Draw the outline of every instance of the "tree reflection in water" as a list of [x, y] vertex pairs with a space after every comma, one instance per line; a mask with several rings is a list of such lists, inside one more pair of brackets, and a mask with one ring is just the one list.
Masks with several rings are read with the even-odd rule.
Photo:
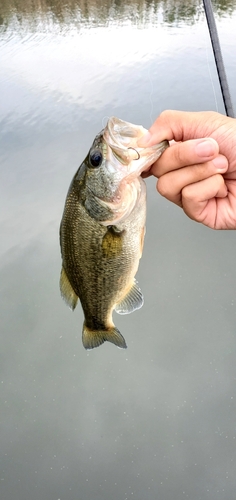
[[[41, 22], [48, 24], [57, 25], [61, 30], [68, 29], [68, 25], [73, 25], [80, 29], [81, 24], [88, 24], [92, 26], [105, 26], [113, 24], [113, 19], [116, 23], [126, 23], [142, 27], [145, 25], [157, 25], [160, 21], [160, 15], [164, 24], [177, 24], [183, 22], [193, 24], [204, 14], [202, 2], [201, 0], [129, 0], [129, 2], [122, 2], [119, 0], [107, 0], [104, 4], [104, 0], [0, 0], [0, 24], [3, 31], [11, 26], [20, 29], [28, 29], [35, 31]], [[219, 17], [225, 14], [232, 14], [236, 7], [236, 0], [221, 0], [214, 2], [214, 11]]]

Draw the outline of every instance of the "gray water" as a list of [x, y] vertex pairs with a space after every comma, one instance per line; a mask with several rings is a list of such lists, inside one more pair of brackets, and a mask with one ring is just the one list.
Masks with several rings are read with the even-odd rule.
[[[208, 31], [201, 2], [162, 1], [108, 2], [90, 1], [0, 1], [0, 113], [1, 127], [0, 150], [1, 165], [0, 198], [1, 235], [0, 246], [1, 334], [1, 395], [0, 500], [217, 500], [236, 500], [236, 277], [235, 254], [236, 236], [234, 231], [215, 232], [188, 219], [182, 211], [158, 195], [153, 177], [148, 179], [148, 209], [145, 247], [138, 274], [138, 280], [145, 297], [145, 305], [141, 310], [127, 316], [114, 315], [115, 323], [126, 339], [128, 348], [125, 352], [108, 343], [87, 354], [81, 343], [82, 313], [79, 305], [73, 314], [61, 299], [58, 285], [61, 263], [58, 234], [65, 198], [71, 178], [86, 154], [94, 137], [111, 115], [148, 127], [161, 111], [168, 108], [187, 110], [216, 110], [224, 112]], [[235, 44], [236, 2], [216, 2], [214, 7], [225, 65], [235, 109], [236, 59]]]

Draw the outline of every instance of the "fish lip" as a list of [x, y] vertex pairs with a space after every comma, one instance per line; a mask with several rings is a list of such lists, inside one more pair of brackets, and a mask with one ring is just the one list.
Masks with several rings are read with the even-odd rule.
[[[129, 163], [133, 160], [140, 158], [140, 155], [136, 148], [131, 139], [136, 138], [135, 135], [131, 135], [119, 134], [117, 130], [115, 130], [115, 125], [120, 126], [121, 129], [129, 126], [131, 130], [136, 131], [138, 136], [138, 131], [140, 128], [140, 126], [136, 126], [115, 117], [110, 117], [104, 130], [103, 136], [108, 145], [114, 154], [122, 164], [127, 166], [127, 162]], [[122, 143], [126, 138], [126, 143], [124, 146]]]
[[[112, 116], [110, 117], [104, 130], [104, 132], [108, 131], [108, 141], [110, 146], [114, 145], [118, 147], [123, 150], [127, 150], [129, 147], [133, 147], [132, 140], [136, 141], [142, 137], [147, 131], [145, 128], [140, 125], [136, 125], [131, 123]], [[121, 141], [125, 141], [124, 145], [120, 146]], [[126, 131], [120, 134], [120, 130]], [[109, 141], [109, 137], [111, 140], [113, 141]]]
[[[141, 152], [138, 148], [137, 152], [138, 151], [140, 155], [140, 161], [143, 160], [145, 164], [140, 168], [139, 175], [141, 175], [141, 173], [145, 172], [150, 169], [151, 165], [156, 162], [161, 155], [169, 146], [169, 142], [165, 140], [151, 147], [147, 148], [141, 148]], [[148, 161], [146, 163], [145, 160], [145, 156], [149, 157]]]
[[[126, 166], [126, 174], [124, 170], [124, 176], [127, 175], [134, 174], [138, 177], [143, 172], [147, 171], [150, 167], [159, 157], [169, 145], [168, 141], [165, 140], [153, 146], [144, 148], [138, 147], [137, 142], [147, 131], [145, 128], [140, 125], [135, 125], [124, 121], [115, 117], [111, 117], [108, 121], [103, 133], [104, 139], [113, 154], [122, 165], [122, 171]], [[115, 129], [115, 125], [126, 128], [127, 131], [134, 131], [126, 135], [119, 134]], [[126, 145], [120, 145], [121, 139], [125, 140], [126, 137]], [[149, 157], [148, 161], [145, 160]]]

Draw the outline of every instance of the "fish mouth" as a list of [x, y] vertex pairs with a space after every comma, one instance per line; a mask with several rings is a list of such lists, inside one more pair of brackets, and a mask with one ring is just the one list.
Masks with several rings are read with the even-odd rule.
[[[114, 158], [116, 160], [120, 163], [120, 167], [123, 171], [124, 175], [130, 175], [140, 176], [142, 172], [146, 171], [159, 157], [169, 145], [168, 141], [163, 141], [160, 143], [151, 147], [142, 148], [138, 146], [138, 142], [142, 136], [147, 133], [147, 129], [140, 125], [135, 125], [112, 116], [108, 121], [106, 128], [104, 130], [103, 136], [105, 141], [109, 147]], [[109, 158], [110, 162], [113, 158]], [[116, 161], [116, 167], [118, 166]]]
[[109, 199], [99, 198], [99, 203], [111, 211], [112, 219], [99, 222], [103, 225], [117, 224], [126, 218], [132, 211], [143, 188], [140, 178], [141, 173], [149, 169], [152, 164], [157, 160], [162, 153], [169, 145], [168, 141], [164, 141], [154, 146], [145, 148], [138, 146], [138, 142], [147, 131], [144, 127], [124, 121], [115, 117], [111, 117], [108, 122], [103, 132], [103, 139], [106, 146], [106, 152], [105, 159], [108, 176], [113, 180], [113, 194]]

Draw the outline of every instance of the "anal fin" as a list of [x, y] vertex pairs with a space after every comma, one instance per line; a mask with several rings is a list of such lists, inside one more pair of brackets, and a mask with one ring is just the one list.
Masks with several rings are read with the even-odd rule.
[[74, 310], [76, 306], [78, 301], [78, 297], [74, 291], [67, 276], [66, 272], [63, 266], [62, 267], [60, 279], [60, 289], [62, 297], [72, 310]]
[[127, 294], [124, 298], [120, 303], [116, 305], [115, 310], [117, 313], [122, 314], [127, 314], [131, 313], [136, 310], [141, 308], [144, 302], [144, 299], [141, 291], [137, 284], [136, 280], [135, 280], [133, 285]]

